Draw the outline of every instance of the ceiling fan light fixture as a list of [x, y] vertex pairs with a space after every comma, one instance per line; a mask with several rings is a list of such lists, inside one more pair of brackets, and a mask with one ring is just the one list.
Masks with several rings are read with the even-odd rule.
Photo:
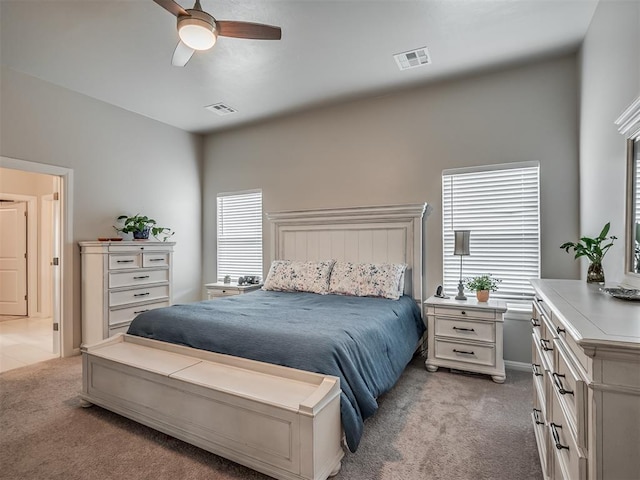
[[182, 16], [178, 18], [178, 35], [183, 43], [194, 50], [207, 50], [211, 48], [215, 45], [217, 38], [217, 31], [212, 19], [204, 18], [192, 14], [189, 16]]

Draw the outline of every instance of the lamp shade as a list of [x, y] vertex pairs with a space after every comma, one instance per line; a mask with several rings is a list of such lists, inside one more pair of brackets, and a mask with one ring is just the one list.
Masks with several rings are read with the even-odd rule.
[[182, 42], [190, 48], [194, 50], [207, 50], [213, 47], [217, 39], [217, 31], [214, 23], [210, 16], [204, 12], [192, 11], [192, 15], [188, 16], [182, 16], [178, 17], [178, 34]]
[[470, 230], [458, 230], [454, 232], [454, 255], [470, 255], [469, 247], [470, 243]]

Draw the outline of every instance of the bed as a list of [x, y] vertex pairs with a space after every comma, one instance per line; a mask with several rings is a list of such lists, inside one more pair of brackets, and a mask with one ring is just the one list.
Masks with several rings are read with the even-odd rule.
[[[422, 297], [422, 225], [426, 204], [274, 213], [266, 215], [271, 223], [271, 259], [298, 262], [321, 262], [328, 258], [338, 262], [407, 264], [398, 300], [300, 292], [260, 291], [225, 299], [159, 309], [138, 316], [129, 329], [126, 340], [197, 357], [204, 351], [247, 359], [246, 368], [260, 370], [266, 363], [320, 375], [320, 379], [308, 378], [311, 385], [325, 385], [327, 380], [340, 386], [339, 408], [326, 424], [335, 423], [335, 415], [339, 415], [349, 449], [355, 452], [362, 434], [363, 421], [376, 411], [376, 397], [391, 388], [417, 348], [424, 328], [420, 316]], [[332, 431], [330, 436], [321, 440], [312, 432], [309, 445], [302, 445], [295, 457], [302, 457], [306, 451], [314, 467], [302, 473], [300, 461], [283, 469], [273, 468], [274, 461], [259, 456], [258, 463], [217, 448], [219, 438], [211, 444], [186, 440], [278, 478], [324, 478], [337, 472], [341, 455], [336, 453], [341, 441], [335, 430], [318, 424], [318, 432]], [[335, 392], [333, 388], [324, 390], [326, 398], [316, 393], [311, 396], [320, 400], [317, 405], [328, 405], [335, 400], [328, 392]], [[287, 370], [269, 371], [285, 383], [292, 381]], [[301, 440], [294, 428], [284, 442], [291, 444]], [[175, 430], [162, 429], [178, 437], [186, 429], [179, 422]], [[83, 397], [90, 402], [97, 399], [88, 394], [89, 386]], [[225, 362], [221, 357], [206, 357], [208, 361]], [[98, 380], [86, 374], [85, 381], [89, 384]], [[171, 384], [171, 391], [183, 388], [178, 384]], [[135, 382], [129, 382], [127, 389], [135, 389]], [[102, 397], [98, 403], [110, 409]], [[110, 385], [118, 385], [121, 381], [114, 378]], [[153, 370], [153, 364], [141, 368]], [[285, 457], [292, 454], [285, 448]], [[190, 397], [180, 401], [190, 402]], [[145, 422], [145, 418], [133, 418]]]

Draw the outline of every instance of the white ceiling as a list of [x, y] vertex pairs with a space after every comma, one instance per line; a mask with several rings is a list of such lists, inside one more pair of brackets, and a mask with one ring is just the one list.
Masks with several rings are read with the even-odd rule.
[[[203, 0], [202, 8], [220, 20], [242, 20], [281, 26], [281, 41], [259, 41], [220, 37], [212, 51], [196, 53], [186, 67], [172, 67], [170, 61], [177, 41], [176, 18], [150, 0], [110, 1], [88, 0], [0, 1], [0, 59], [3, 65], [52, 83], [191, 132], [209, 132], [321, 104], [382, 93], [395, 89], [575, 50], [584, 37], [598, 0]], [[427, 46], [433, 64], [400, 72], [392, 54]], [[202, 107], [222, 101], [239, 112], [220, 117]], [[185, 8], [191, 8], [192, 0], [177, 0]]]

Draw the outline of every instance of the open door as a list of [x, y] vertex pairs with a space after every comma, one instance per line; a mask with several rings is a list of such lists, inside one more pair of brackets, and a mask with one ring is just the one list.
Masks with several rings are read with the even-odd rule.
[[40, 237], [42, 258], [41, 265], [41, 287], [42, 291], [41, 306], [41, 312], [43, 316], [52, 316], [53, 336], [52, 353], [60, 354], [60, 298], [61, 294], [60, 283], [60, 202], [58, 193], [42, 196], [41, 233]]
[[28, 315], [27, 301], [27, 204], [23, 202], [7, 201], [9, 202], [0, 202], [0, 315], [9, 315], [24, 316]]

